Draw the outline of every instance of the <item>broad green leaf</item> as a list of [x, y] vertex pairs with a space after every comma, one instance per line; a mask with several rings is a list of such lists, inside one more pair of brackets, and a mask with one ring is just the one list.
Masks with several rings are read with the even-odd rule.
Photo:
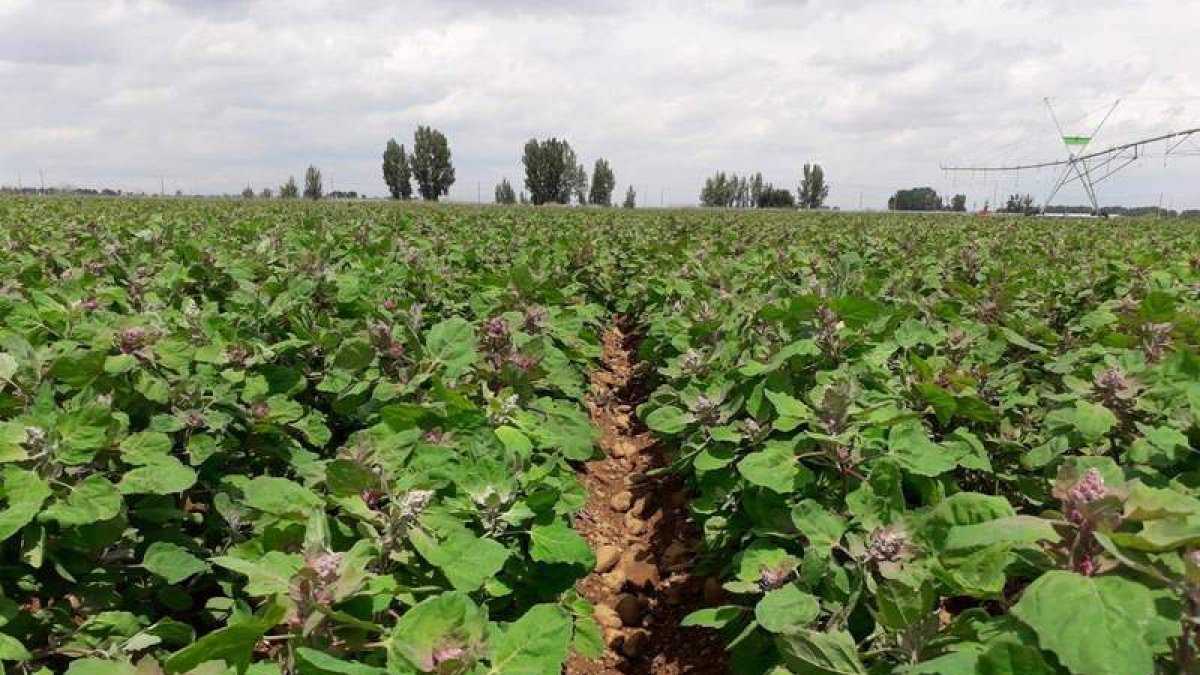
[[62, 443], [56, 452], [56, 458], [65, 464], [78, 465], [86, 464], [92, 461], [98, 451], [109, 446], [113, 439], [115, 422], [111, 409], [96, 405], [89, 405], [64, 415], [59, 421], [58, 430]]
[[802, 423], [813, 419], [813, 411], [801, 401], [784, 393], [766, 390], [765, 394], [776, 410], [779, 416], [772, 424], [775, 429], [782, 432], [792, 431]]
[[1034, 353], [1046, 353], [1045, 348], [1032, 342], [1010, 328], [1000, 326], [999, 331], [1004, 338], [1009, 344], [1020, 347]]
[[904, 469], [914, 474], [932, 477], [952, 470], [957, 464], [955, 455], [931, 441], [928, 434], [918, 421], [908, 421], [892, 427], [888, 435], [888, 448]]
[[870, 529], [890, 524], [903, 513], [906, 505], [902, 489], [900, 470], [895, 460], [885, 457], [877, 460], [871, 465], [868, 480], [862, 483], [846, 497], [846, 504], [849, 511], [863, 528]]
[[1037, 633], [1041, 647], [1054, 653], [1060, 662], [1074, 673], [1090, 675], [1123, 675], [1154, 672], [1155, 651], [1147, 641], [1147, 633], [1158, 616], [1153, 593], [1140, 583], [1116, 576], [1088, 577], [1066, 571], [1054, 570], [1044, 574], [1025, 590], [1011, 612]]
[[476, 338], [474, 328], [464, 318], [452, 317], [433, 326], [426, 336], [426, 353], [444, 366], [446, 376], [451, 379], [456, 379], [467, 371], [478, 357], [476, 350]]
[[471, 592], [479, 589], [485, 581], [496, 576], [503, 567], [510, 554], [504, 546], [495, 540], [477, 537], [465, 529], [456, 532], [442, 542], [420, 530], [413, 530], [409, 536], [413, 545], [424, 558], [443, 572], [456, 590]]
[[818, 616], [820, 609], [819, 603], [816, 597], [801, 590], [795, 584], [789, 584], [778, 589], [767, 592], [755, 607], [755, 616], [758, 623], [767, 630], [776, 633], [781, 633], [804, 628]]
[[275, 515], [302, 515], [323, 505], [321, 497], [307, 488], [287, 479], [275, 477], [259, 477], [251, 480], [242, 487], [244, 503], [253, 508]]
[[574, 622], [574, 635], [571, 645], [572, 649], [581, 656], [587, 659], [594, 659], [603, 654], [605, 646], [601, 628], [592, 616], [576, 616]]
[[739, 580], [756, 584], [760, 581], [763, 571], [767, 569], [784, 572], [790, 572], [796, 568], [798, 560], [789, 551], [776, 545], [770, 541], [760, 539], [754, 542], [744, 549], [736, 560], [737, 570], [737, 576]]
[[995, 597], [1003, 592], [1007, 579], [1005, 571], [1014, 557], [1012, 551], [1013, 545], [1005, 541], [985, 546], [944, 552], [939, 559], [940, 564], [934, 567], [934, 573], [950, 590], [953, 594], [979, 598]]
[[1115, 415], [1103, 405], [1077, 400], [1074, 411], [1074, 426], [1084, 437], [1090, 440], [1096, 440], [1105, 436], [1117, 422]]
[[24, 426], [17, 420], [5, 422], [0, 422], [0, 463], [20, 462], [28, 459], [29, 455], [24, 445], [29, 435]]
[[903, 675], [980, 675], [977, 669], [979, 657], [978, 647], [972, 644], [959, 651], [950, 652], [897, 671]]
[[900, 580], [889, 580], [879, 584], [875, 596], [878, 611], [877, 617], [881, 624], [890, 629], [899, 631], [919, 623], [929, 616], [936, 604], [937, 598], [932, 585], [928, 583], [917, 583], [915, 588], [910, 584]]
[[290, 554], [271, 550], [256, 561], [250, 561], [230, 556], [218, 556], [211, 559], [212, 563], [246, 576], [248, 580], [244, 591], [250, 596], [261, 596], [288, 592], [292, 578], [304, 564], [303, 556], [296, 554]]
[[288, 423], [289, 427], [299, 432], [307, 443], [318, 448], [322, 448], [329, 443], [332, 438], [332, 431], [326, 425], [324, 415], [314, 410], [310, 410], [299, 419]]
[[1171, 489], [1151, 487], [1136, 481], [1132, 486], [1129, 494], [1124, 503], [1124, 520], [1144, 521], [1167, 517], [1174, 517], [1200, 515], [1200, 500]]
[[254, 647], [265, 634], [282, 620], [286, 611], [281, 605], [271, 604], [255, 616], [214, 631], [199, 638], [195, 643], [172, 654], [163, 665], [168, 674], [183, 673], [209, 661], [221, 661], [241, 672], [249, 667]]
[[361, 339], [351, 339], [343, 342], [336, 353], [333, 360], [332, 367], [347, 370], [361, 370], [371, 364], [375, 356], [375, 349], [368, 341]]
[[944, 547], [949, 550], [981, 547], [1000, 542], [1019, 544], [1034, 544], [1040, 542], [1056, 543], [1060, 540], [1060, 536], [1049, 521], [1033, 516], [1021, 516], [1000, 518], [980, 523], [952, 527], [945, 538]]
[[307, 647], [298, 647], [296, 651], [297, 659], [303, 666], [301, 672], [307, 675], [385, 675], [386, 671], [382, 668], [355, 662], [343, 660], [321, 651]]
[[22, 643], [15, 638], [4, 633], [0, 633], [0, 661], [26, 661], [32, 658], [31, 655]]
[[127, 354], [120, 354], [106, 357], [104, 362], [103, 369], [106, 374], [113, 375], [117, 375], [129, 372], [137, 368], [139, 364], [137, 360], [134, 356]]
[[143, 557], [142, 566], [149, 571], [161, 577], [171, 584], [177, 584], [192, 576], [207, 571], [207, 565], [201, 560], [184, 548], [173, 543], [159, 541], [151, 544], [147, 549]]
[[720, 629], [730, 625], [735, 621], [745, 616], [748, 608], [731, 605], [697, 610], [686, 616], [679, 625], [686, 627], [694, 626]]
[[743, 376], [752, 377], [777, 371], [789, 360], [794, 357], [803, 355], [816, 356], [821, 352], [812, 339], [804, 339], [786, 345], [772, 356], [768, 363], [751, 362], [744, 365], [738, 370]]
[[194, 470], [172, 457], [167, 460], [151, 465], [137, 467], [125, 473], [116, 488], [123, 494], [156, 494], [163, 495], [180, 493], [189, 488], [196, 482], [197, 476]]
[[677, 434], [685, 430], [692, 420], [690, 415], [675, 406], [665, 406], [656, 409], [646, 416], [644, 421], [649, 429], [664, 434]]
[[867, 672], [859, 657], [859, 650], [850, 633], [842, 631], [828, 633], [810, 630], [800, 630], [785, 634], [777, 635], [775, 640], [785, 664], [794, 672], [816, 675], [863, 675]]
[[940, 424], [945, 425], [949, 424], [957, 410], [957, 406], [954, 396], [941, 387], [935, 384], [921, 383], [916, 385], [917, 391], [923, 400], [932, 407]]
[[122, 496], [116, 487], [102, 475], [93, 474], [71, 487], [70, 491], [65, 500], [60, 498], [43, 511], [39, 517], [40, 521], [55, 521], [64, 527], [73, 527], [112, 519], [120, 512], [123, 502]]
[[91, 351], [89, 352], [77, 352], [73, 354], [63, 356], [54, 361], [49, 371], [50, 376], [74, 388], [83, 388], [95, 381], [103, 372], [106, 355], [100, 351]]
[[1046, 662], [1041, 652], [1035, 646], [1003, 641], [997, 641], [989, 646], [987, 650], [979, 655], [975, 672], [979, 675], [1052, 675], [1057, 671]]
[[1200, 544], [1200, 515], [1184, 518], [1167, 518], [1150, 521], [1144, 524], [1140, 531], [1133, 533], [1120, 532], [1110, 535], [1113, 541], [1123, 546], [1144, 551], [1166, 551]]
[[344, 459], [335, 459], [327, 465], [325, 470], [327, 487], [332, 494], [340, 496], [358, 495], [364, 491], [378, 486], [380, 482], [379, 478], [368, 468], [358, 463]]
[[806, 539], [809, 548], [818, 550], [824, 555], [828, 555], [832, 549], [840, 540], [846, 529], [846, 525], [843, 519], [835, 513], [822, 506], [818, 501], [811, 499], [805, 499], [796, 505], [791, 512], [792, 522]]
[[874, 300], [860, 297], [841, 297], [832, 302], [832, 308], [838, 316], [847, 326], [854, 327], [862, 326], [874, 320], [884, 312], [884, 308], [882, 304]]
[[533, 447], [532, 443], [526, 435], [516, 428], [509, 426], [500, 426], [494, 430], [494, 433], [508, 451], [521, 458], [526, 458], [530, 457], [533, 451]]
[[901, 325], [896, 328], [892, 337], [901, 348], [910, 349], [920, 344], [932, 345], [937, 343], [937, 335], [919, 320], [910, 318], [905, 320]]
[[504, 627], [489, 638], [489, 656], [490, 666], [487, 672], [491, 675], [542, 675], [546, 673], [559, 673], [567, 657], [572, 633], [572, 624], [566, 612], [556, 605], [543, 604], [532, 607], [518, 620]]
[[173, 444], [171, 438], [165, 433], [149, 431], [145, 431], [132, 434], [124, 439], [120, 444], [121, 457], [123, 461], [138, 466], [144, 466], [168, 462], [172, 461], [171, 452]]
[[[19, 364], [15, 357], [5, 352], [0, 352], [0, 383], [11, 381], [19, 369]], [[4, 389], [1, 385], [0, 389]]]
[[961, 419], [978, 422], [993, 422], [999, 419], [999, 414], [991, 405], [976, 396], [958, 396], [955, 401], [956, 411], [955, 416]]
[[45, 501], [52, 494], [49, 486], [35, 472], [9, 466], [3, 470], [3, 493], [4, 508], [0, 512], [0, 541], [4, 541], [15, 534], [36, 517]]
[[487, 617], [485, 611], [475, 604], [465, 593], [445, 593], [427, 598], [404, 612], [386, 642], [389, 673], [409, 673], [415, 668], [421, 672], [434, 672], [433, 654], [436, 649], [449, 645], [459, 647], [469, 651], [481, 648], [487, 628]]
[[593, 457], [598, 436], [598, 430], [591, 423], [586, 413], [577, 405], [568, 402], [543, 398], [536, 401], [531, 407], [543, 415], [542, 419], [536, 423], [533, 432], [540, 444], [546, 447], [560, 450], [567, 459], [577, 461], [586, 461]]
[[[802, 473], [791, 443], [774, 441], [767, 443], [765, 449], [746, 455], [737, 465], [738, 472], [750, 483], [783, 494], [789, 494], [794, 490], [796, 480]], [[807, 469], [803, 469], [804, 478], [810, 478]]]
[[587, 543], [580, 535], [564, 523], [557, 521], [549, 525], [533, 525], [530, 534], [531, 545], [529, 550], [530, 556], [535, 561], [549, 563], [560, 563], [583, 566], [589, 569], [595, 565], [594, 555]]
[[1163, 323], [1171, 320], [1175, 317], [1177, 301], [1175, 297], [1163, 291], [1155, 290], [1147, 294], [1139, 305], [1138, 318], [1145, 322], [1154, 323]]
[[96, 657], [87, 657], [73, 660], [63, 675], [141, 675], [136, 667], [126, 659], [115, 660]]

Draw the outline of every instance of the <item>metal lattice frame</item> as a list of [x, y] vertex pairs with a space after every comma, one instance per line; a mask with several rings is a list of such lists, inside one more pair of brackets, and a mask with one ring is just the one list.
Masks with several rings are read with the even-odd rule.
[[1076, 139], [1065, 134], [1048, 97], [1044, 102], [1067, 149], [1067, 159], [1020, 165], [1002, 166], [940, 166], [945, 172], [1016, 173], [1022, 170], [1062, 167], [1057, 179], [1043, 202], [1040, 211], [1044, 213], [1051, 200], [1064, 188], [1078, 181], [1086, 193], [1094, 212], [1099, 212], [1100, 206], [1095, 187], [1102, 182], [1139, 159], [1147, 157], [1146, 146], [1161, 142], [1169, 143], [1161, 157], [1172, 156], [1186, 142], [1196, 145], [1193, 136], [1200, 135], [1200, 127], [1192, 128], [1111, 147], [1093, 152], [1086, 152], [1092, 140], [1108, 120], [1120, 101], [1115, 101], [1101, 120], [1077, 150], [1073, 150], [1068, 139]]

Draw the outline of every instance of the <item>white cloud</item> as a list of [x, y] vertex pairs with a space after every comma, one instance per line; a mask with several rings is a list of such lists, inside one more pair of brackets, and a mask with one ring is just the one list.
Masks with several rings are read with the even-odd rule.
[[[989, 162], [1052, 158], [1062, 154], [1041, 98], [1052, 95], [1065, 121], [1081, 126], [1114, 97], [1125, 98], [1097, 142], [1104, 144], [1200, 123], [1200, 98], [1186, 98], [1200, 83], [1200, 48], [1181, 27], [1200, 24], [1200, 5], [1182, 0], [1146, 2], [785, 2], [781, 0], [562, 3], [554, 0], [377, 2], [125, 1], [76, 3], [9, 0], [0, 11], [0, 184], [44, 169], [50, 182], [155, 190], [163, 173], [170, 188], [217, 193], [278, 184], [312, 162], [323, 168], [328, 186], [380, 195], [379, 156], [388, 137], [409, 142], [416, 124], [435, 124], [450, 137], [459, 180], [451, 196], [471, 201], [505, 176], [520, 184], [520, 149], [529, 136], [567, 136], [586, 162], [605, 155], [616, 170], [620, 190], [632, 181], [646, 202], [693, 203], [704, 176], [716, 170], [763, 171], [775, 183], [793, 187], [806, 160], [824, 163], [836, 205], [881, 205], [894, 188], [928, 184], [943, 192], [966, 191], [974, 203], [1014, 190], [1043, 191], [1049, 175], [1009, 177], [999, 182], [944, 175], [936, 167], [944, 161]], [[1147, 161], [1103, 187], [1104, 201], [1199, 206], [1200, 158]]]

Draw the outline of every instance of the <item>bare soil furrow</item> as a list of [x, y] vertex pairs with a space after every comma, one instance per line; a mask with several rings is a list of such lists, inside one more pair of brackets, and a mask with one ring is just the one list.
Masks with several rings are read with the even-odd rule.
[[[625, 332], [625, 323], [620, 316], [603, 336], [603, 362], [591, 375], [590, 415], [599, 432], [603, 458], [587, 463], [580, 474], [590, 496], [574, 525], [597, 552], [597, 569], [578, 583], [579, 592], [596, 606], [596, 618], [604, 632], [606, 651], [599, 659], [586, 660], [574, 654], [565, 669], [569, 675], [590, 675], [602, 673], [647, 674], [711, 674], [727, 672], [725, 652], [719, 636], [712, 630], [680, 627], [681, 618], [705, 605], [705, 580], [691, 574], [700, 538], [687, 513], [687, 491], [680, 478], [668, 475], [650, 476], [648, 472], [666, 465], [661, 446], [633, 412], [646, 393], [642, 387], [642, 370], [633, 355], [637, 339]], [[719, 595], [715, 581], [709, 581], [708, 598]]]

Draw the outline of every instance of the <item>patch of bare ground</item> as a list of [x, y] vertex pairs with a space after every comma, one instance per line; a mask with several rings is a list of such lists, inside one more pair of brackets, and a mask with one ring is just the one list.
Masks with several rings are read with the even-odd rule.
[[680, 627], [683, 617], [719, 598], [719, 585], [691, 574], [701, 535], [689, 519], [686, 506], [688, 493], [681, 479], [671, 475], [650, 476], [646, 473], [666, 465], [662, 448], [633, 412], [646, 393], [641, 386], [642, 368], [633, 360], [637, 339], [625, 332], [626, 323], [618, 316], [603, 337], [602, 363], [591, 375], [590, 415], [599, 432], [604, 457], [585, 464], [580, 477], [587, 489], [589, 499], [574, 525], [596, 551], [597, 569], [578, 583], [578, 592], [596, 606], [595, 615], [604, 635], [605, 653], [591, 661], [573, 653], [564, 670], [569, 675], [593, 675], [603, 673], [674, 675], [728, 673], [726, 653], [720, 635], [711, 629]]

